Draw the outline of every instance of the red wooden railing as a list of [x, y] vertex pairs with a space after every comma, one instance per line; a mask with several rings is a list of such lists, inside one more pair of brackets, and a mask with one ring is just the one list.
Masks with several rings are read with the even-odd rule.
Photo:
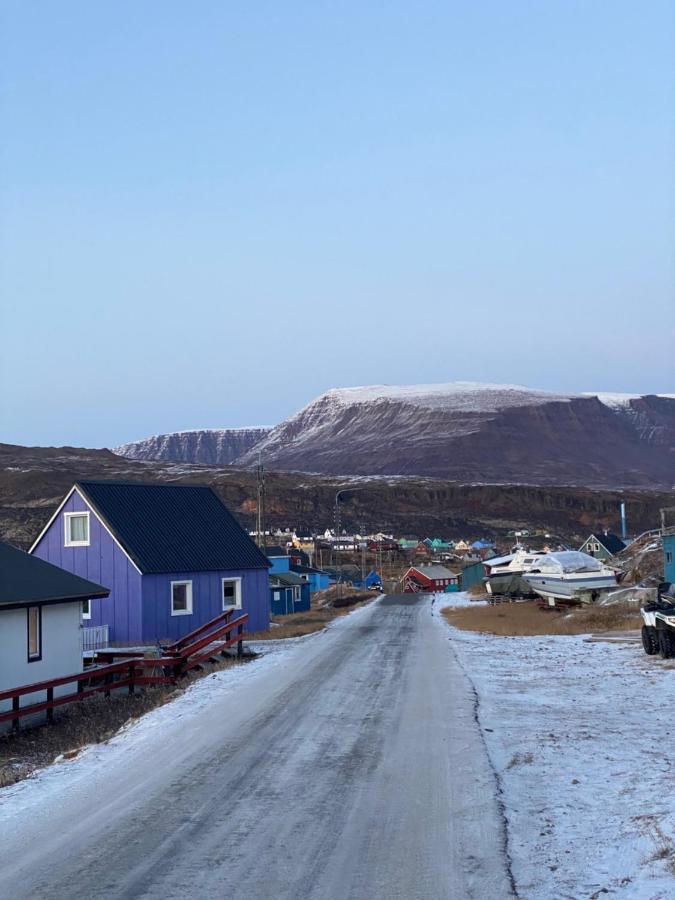
[[[48, 721], [52, 721], [55, 707], [82, 700], [101, 692], [108, 696], [112, 690], [127, 687], [131, 695], [136, 687], [174, 683], [178, 677], [237, 643], [237, 653], [241, 657], [244, 628], [248, 613], [231, 620], [232, 610], [227, 610], [214, 619], [186, 635], [177, 642], [162, 648], [163, 656], [157, 658], [141, 656], [138, 652], [109, 649], [96, 652], [95, 662], [104, 662], [79, 673], [0, 691], [0, 702], [12, 700], [12, 709], [0, 713], [0, 722], [11, 721], [13, 730], [18, 730], [20, 719], [26, 716], [46, 711]], [[46, 700], [21, 706], [20, 697], [46, 691]], [[54, 698], [54, 688], [76, 683], [75, 691]], [[157, 669], [162, 669], [161, 674], [155, 674]], [[150, 674], [145, 670], [156, 670]]]
[[185, 635], [177, 641], [171, 644], [163, 645], [164, 650], [169, 653], [176, 652], [190, 645], [199, 636], [216, 628], [219, 622], [226, 624], [235, 610], [229, 609], [224, 611], [214, 618]]

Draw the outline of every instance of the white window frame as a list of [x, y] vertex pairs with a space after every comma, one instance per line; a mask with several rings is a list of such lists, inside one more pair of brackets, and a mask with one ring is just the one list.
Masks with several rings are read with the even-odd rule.
[[[223, 611], [231, 609], [242, 609], [242, 591], [241, 587], [242, 577], [228, 577], [226, 578], [221, 578], [221, 603]], [[225, 583], [235, 583], [235, 603], [225, 605], [224, 588]]]
[[92, 616], [91, 605], [91, 598], [82, 601], [82, 620], [91, 620]]
[[[42, 607], [38, 605], [27, 607], [27, 659], [28, 663], [34, 662], [42, 660]], [[37, 610], [36, 622], [35, 620], [36, 629], [35, 640], [37, 650], [32, 653], [30, 648], [31, 640], [31, 611]]]
[[[193, 591], [192, 586], [193, 584], [191, 580], [179, 580], [170, 582], [170, 593], [171, 615], [176, 616], [191, 615], [193, 612]], [[173, 594], [174, 586], [178, 586], [182, 585], [186, 586], [186, 592], [187, 608], [184, 610], [178, 610], [174, 609], [174, 599]]]
[[[64, 547], [71, 547], [90, 546], [90, 516], [89, 511], [75, 511], [64, 513]], [[75, 517], [82, 517], [83, 515], [86, 519], [87, 525], [87, 539], [84, 541], [73, 541], [70, 537], [70, 520]]]

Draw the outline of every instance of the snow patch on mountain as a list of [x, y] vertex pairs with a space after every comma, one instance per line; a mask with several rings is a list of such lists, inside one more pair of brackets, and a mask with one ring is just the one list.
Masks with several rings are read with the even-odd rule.
[[119, 455], [124, 455], [121, 451], [126, 448], [133, 447], [146, 442], [161, 439], [196, 434], [221, 435], [240, 432], [254, 431], [267, 432], [274, 426], [250, 425], [252, 426], [218, 427], [211, 427], [187, 429], [183, 429], [175, 431], [159, 433], [151, 435], [121, 444], [116, 447], [111, 451]]
[[[615, 393], [611, 392], [585, 392], [581, 396], [590, 397], [596, 397], [605, 405], [612, 408], [623, 408], [628, 407], [631, 401], [640, 399], [645, 396], [649, 396], [645, 394]], [[665, 399], [675, 399], [675, 394], [667, 393], [660, 393], [653, 395]]]
[[327, 391], [299, 412], [298, 416], [317, 403], [345, 405], [365, 404], [381, 401], [390, 401], [422, 407], [482, 413], [499, 411], [508, 407], [535, 405], [551, 402], [569, 401], [574, 395], [533, 389], [520, 385], [496, 384], [462, 381], [448, 383], [407, 385], [379, 385], [338, 388]]

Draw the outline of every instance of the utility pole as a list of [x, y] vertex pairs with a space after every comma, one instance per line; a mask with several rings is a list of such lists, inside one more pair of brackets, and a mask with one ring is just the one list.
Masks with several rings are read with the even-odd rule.
[[266, 546], [265, 525], [265, 476], [260, 454], [258, 455], [257, 476], [257, 530], [258, 546], [264, 551]]
[[341, 599], [341, 586], [342, 568], [337, 564], [338, 554], [338, 543], [340, 532], [340, 521], [339, 496], [342, 491], [337, 491], [335, 495], [334, 521], [335, 531], [335, 538], [333, 546], [335, 552], [337, 579], [337, 599]]

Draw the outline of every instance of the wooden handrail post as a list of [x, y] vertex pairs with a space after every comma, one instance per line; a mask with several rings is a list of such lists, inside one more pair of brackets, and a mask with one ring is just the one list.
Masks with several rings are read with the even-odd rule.
[[240, 624], [237, 629], [237, 633], [239, 637], [237, 644], [237, 655], [240, 659], [243, 653], [243, 642], [242, 638], [243, 632], [243, 624]]
[[[47, 710], [47, 720], [49, 724], [53, 723], [54, 715], [54, 710], [52, 705]], [[54, 696], [54, 691], [53, 687], [47, 688], [47, 702], [52, 704]]]
[[[20, 696], [16, 696], [12, 698], [12, 711], [18, 711], [20, 707]], [[20, 726], [20, 721], [19, 717], [15, 717], [17, 718], [12, 719], [12, 731], [17, 732]]]
[[129, 667], [129, 674], [130, 682], [128, 688], [128, 695], [133, 695], [134, 693], [136, 672], [136, 663], [131, 663]]

